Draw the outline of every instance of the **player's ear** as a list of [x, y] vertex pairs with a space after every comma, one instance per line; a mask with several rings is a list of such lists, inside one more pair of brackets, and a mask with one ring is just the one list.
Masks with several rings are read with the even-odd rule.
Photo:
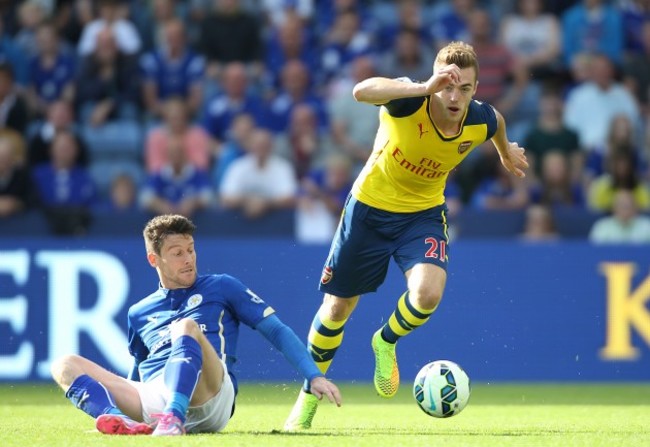
[[150, 265], [155, 268], [156, 266], [157, 268], [157, 259], [156, 254], [152, 252], [148, 252], [147, 255], [147, 259]]

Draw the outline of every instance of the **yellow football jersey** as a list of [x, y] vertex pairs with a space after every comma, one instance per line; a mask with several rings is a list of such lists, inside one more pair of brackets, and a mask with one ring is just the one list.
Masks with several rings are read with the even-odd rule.
[[370, 206], [392, 212], [418, 212], [444, 203], [444, 190], [448, 175], [474, 148], [493, 136], [498, 125], [493, 107], [475, 100], [471, 101], [458, 134], [446, 137], [437, 129], [429, 114], [430, 96], [395, 100], [380, 107], [379, 116], [380, 123], [375, 140], [373, 151], [354, 184], [352, 191], [353, 197]]

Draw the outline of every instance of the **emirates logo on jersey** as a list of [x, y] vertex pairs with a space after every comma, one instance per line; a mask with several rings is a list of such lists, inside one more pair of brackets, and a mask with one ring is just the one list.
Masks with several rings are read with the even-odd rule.
[[464, 141], [460, 143], [458, 147], [458, 152], [459, 154], [463, 154], [465, 152], [471, 147], [473, 142], [471, 141]]
[[325, 266], [322, 273], [321, 280], [321, 284], [326, 284], [330, 282], [333, 276], [333, 271], [331, 267], [327, 266]]

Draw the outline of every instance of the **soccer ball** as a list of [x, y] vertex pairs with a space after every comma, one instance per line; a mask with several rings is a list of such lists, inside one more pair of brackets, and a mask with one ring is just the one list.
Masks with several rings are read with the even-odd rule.
[[419, 371], [414, 382], [413, 395], [420, 408], [428, 415], [439, 418], [445, 418], [453, 416], [461, 412], [468, 403], [471, 390], [469, 377], [461, 367], [455, 363], [447, 360], [438, 360], [427, 364]]

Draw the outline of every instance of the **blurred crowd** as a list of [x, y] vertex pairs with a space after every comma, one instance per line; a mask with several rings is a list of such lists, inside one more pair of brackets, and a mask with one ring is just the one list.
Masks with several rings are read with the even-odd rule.
[[451, 219], [463, 210], [525, 210], [526, 222], [522, 238], [534, 240], [557, 239], [552, 210], [571, 207], [602, 215], [589, 236], [594, 241], [650, 242], [650, 115], [650, 0], [398, 0], [0, 0], [0, 221], [33, 209], [44, 211], [56, 233], [81, 232], [92, 214], [114, 216], [130, 212], [194, 214], [205, 209], [235, 209], [248, 219], [257, 219], [274, 210], [295, 210], [297, 239], [306, 242], [329, 242], [350, 186], [372, 149], [377, 124], [377, 108], [355, 102], [350, 92], [357, 81], [376, 75], [428, 80], [436, 50], [454, 39], [472, 43], [480, 60], [480, 81], [476, 99], [491, 103], [506, 116], [509, 138], [525, 147], [533, 165], [523, 181], [505, 173], [490, 142], [480, 147], [450, 176], [446, 193]]

